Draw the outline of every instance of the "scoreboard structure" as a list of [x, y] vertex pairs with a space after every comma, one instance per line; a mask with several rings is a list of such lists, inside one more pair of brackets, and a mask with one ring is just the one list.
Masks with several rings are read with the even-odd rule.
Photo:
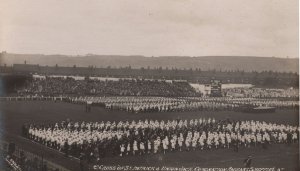
[[210, 96], [213, 97], [220, 97], [222, 96], [222, 92], [221, 90], [222, 84], [220, 80], [218, 80], [212, 79], [211, 82], [211, 91]]

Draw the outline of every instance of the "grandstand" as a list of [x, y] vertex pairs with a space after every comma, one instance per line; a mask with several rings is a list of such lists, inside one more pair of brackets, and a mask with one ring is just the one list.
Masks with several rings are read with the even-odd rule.
[[15, 64], [12, 66], [0, 66], [0, 73], [13, 74], [28, 74], [51, 75], [58, 75], [91, 77], [96, 76], [96, 77], [117, 78], [125, 78], [148, 79], [177, 80], [185, 80], [191, 83], [210, 84], [212, 79], [219, 80], [223, 83], [230, 84], [228, 83], [237, 84], [251, 84], [262, 87], [266, 87], [270, 88], [272, 87], [277, 88], [298, 87], [299, 78], [299, 74], [290, 72], [289, 73], [285, 72], [263, 71], [259, 72], [254, 71], [250, 72], [247, 72], [239, 70], [234, 71], [208, 70], [193, 69], [175, 68], [168, 69], [158, 68], [142, 68], [138, 69], [129, 67], [123, 68], [113, 68], [109, 67], [105, 68], [87, 67], [77, 67], [75, 64], [73, 67], [53, 66], [43, 66], [31, 64]]
[[24, 88], [20, 90], [18, 90], [18, 94], [27, 95], [35, 95], [35, 94], [47, 96], [73, 95], [76, 96], [92, 95], [99, 96], [168, 96], [172, 97], [177, 96], [200, 96], [201, 94], [196, 92], [187, 82], [183, 82], [173, 81], [170, 82], [154, 80], [124, 79], [120, 79], [112, 81], [107, 80], [103, 81], [94, 79], [86, 78], [79, 80], [79, 78], [63, 77], [47, 77], [43, 78], [35, 78], [26, 82]]

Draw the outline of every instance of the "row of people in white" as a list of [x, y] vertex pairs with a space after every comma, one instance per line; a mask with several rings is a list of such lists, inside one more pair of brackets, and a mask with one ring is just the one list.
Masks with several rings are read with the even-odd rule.
[[[183, 148], [189, 150], [198, 148], [202, 149], [207, 148], [212, 148], [229, 147], [236, 143], [240, 145], [250, 146], [251, 144], [264, 143], [284, 143], [298, 140], [299, 128], [291, 125], [270, 123], [255, 121], [245, 121], [229, 122], [223, 123], [214, 119], [205, 119], [202, 118], [189, 120], [157, 121], [149, 120], [134, 122], [116, 122], [84, 123], [73, 123], [69, 122], [61, 125], [57, 123], [53, 128], [45, 128], [31, 126], [28, 131], [30, 138], [36, 141], [57, 149], [63, 149], [66, 144], [70, 146], [75, 145], [96, 144], [108, 141], [109, 145], [119, 146], [121, 154], [125, 152], [129, 154], [143, 153], [146, 151], [156, 153], [162, 148], [165, 152], [171, 149], [181, 151]], [[161, 130], [167, 135], [158, 134]]]
[[[202, 149], [200, 150], [207, 149], [229, 148], [236, 144], [232, 144], [236, 141], [238, 146], [243, 146], [247, 147], [260, 145], [264, 143], [268, 144], [275, 143], [287, 143], [287, 133], [277, 133], [273, 132], [270, 134], [266, 132], [262, 133], [245, 133], [244, 135], [232, 133], [216, 132], [208, 133], [207, 137], [204, 131], [200, 136], [199, 132], [195, 132], [193, 137], [191, 132], [189, 132], [186, 138], [181, 133], [178, 138], [176, 134], [169, 138], [167, 135], [163, 140], [159, 137], [153, 141], [148, 140], [146, 143], [148, 149], [145, 149], [145, 142], [138, 142], [136, 139], [132, 144], [128, 143], [126, 144], [124, 143], [120, 145], [120, 156], [128, 155], [131, 154], [135, 155], [136, 154], [153, 153], [157, 153], [161, 148], [165, 154], [168, 151], [181, 151], [184, 149], [188, 151], [191, 150]], [[298, 135], [295, 131], [292, 134], [292, 142], [298, 142]]]
[[106, 109], [122, 110], [135, 113], [149, 111], [157, 111], [161, 112], [170, 111], [178, 111], [201, 110], [233, 110], [241, 106], [249, 105], [254, 107], [263, 106], [268, 106], [280, 108], [289, 108], [298, 106], [298, 101], [294, 100], [263, 99], [257, 98], [246, 98], [214, 97], [182, 97], [178, 98], [160, 97], [75, 97], [70, 99], [70, 101], [76, 103], [85, 103], [89, 101], [95, 104], [100, 104], [104, 105]]

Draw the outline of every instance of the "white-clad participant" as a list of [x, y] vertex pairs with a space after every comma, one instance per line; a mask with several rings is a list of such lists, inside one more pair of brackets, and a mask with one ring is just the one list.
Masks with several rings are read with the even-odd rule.
[[122, 157], [124, 154], [125, 150], [125, 146], [126, 145], [122, 144], [120, 146], [120, 156]]
[[140, 155], [144, 154], [145, 152], [145, 147], [144, 142], [140, 142]]

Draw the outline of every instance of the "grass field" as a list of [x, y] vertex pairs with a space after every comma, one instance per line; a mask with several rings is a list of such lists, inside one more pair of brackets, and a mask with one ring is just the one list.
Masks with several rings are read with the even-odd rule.
[[[224, 119], [228, 118], [238, 120], [255, 120], [280, 123], [298, 125], [299, 121], [299, 115], [298, 111], [286, 110], [276, 111], [276, 113], [264, 113], [258, 114], [223, 111], [215, 112], [183, 112], [151, 113], [144, 113], [136, 114], [119, 111], [108, 111], [99, 107], [93, 107], [91, 113], [86, 113], [83, 105], [70, 104], [62, 102], [34, 101], [12, 101], [8, 102], [0, 101], [1, 121], [1, 132], [7, 141], [14, 141], [16, 145], [39, 155], [43, 155], [47, 159], [55, 162], [75, 171], [79, 170], [79, 165], [77, 160], [65, 157], [61, 153], [25, 139], [20, 136], [22, 123], [50, 123], [59, 122], [68, 118], [74, 121], [100, 121], [105, 120], [115, 121], [124, 120], [153, 119], [164, 120], [181, 118], [184, 119], [190, 119], [204, 117], [213, 117], [217, 119]], [[290, 146], [284, 145], [273, 145], [264, 151], [261, 147], [240, 149], [238, 153], [230, 149], [225, 149], [185, 152], [180, 152], [168, 153], [165, 155], [161, 154], [140, 156], [134, 156], [106, 158], [102, 159], [100, 163], [104, 165], [120, 165], [153, 166], [200, 167], [243, 167], [243, 161], [248, 154], [253, 155], [252, 167], [274, 167], [285, 168], [285, 170], [292, 171], [297, 169], [299, 161], [299, 146], [295, 144]]]

